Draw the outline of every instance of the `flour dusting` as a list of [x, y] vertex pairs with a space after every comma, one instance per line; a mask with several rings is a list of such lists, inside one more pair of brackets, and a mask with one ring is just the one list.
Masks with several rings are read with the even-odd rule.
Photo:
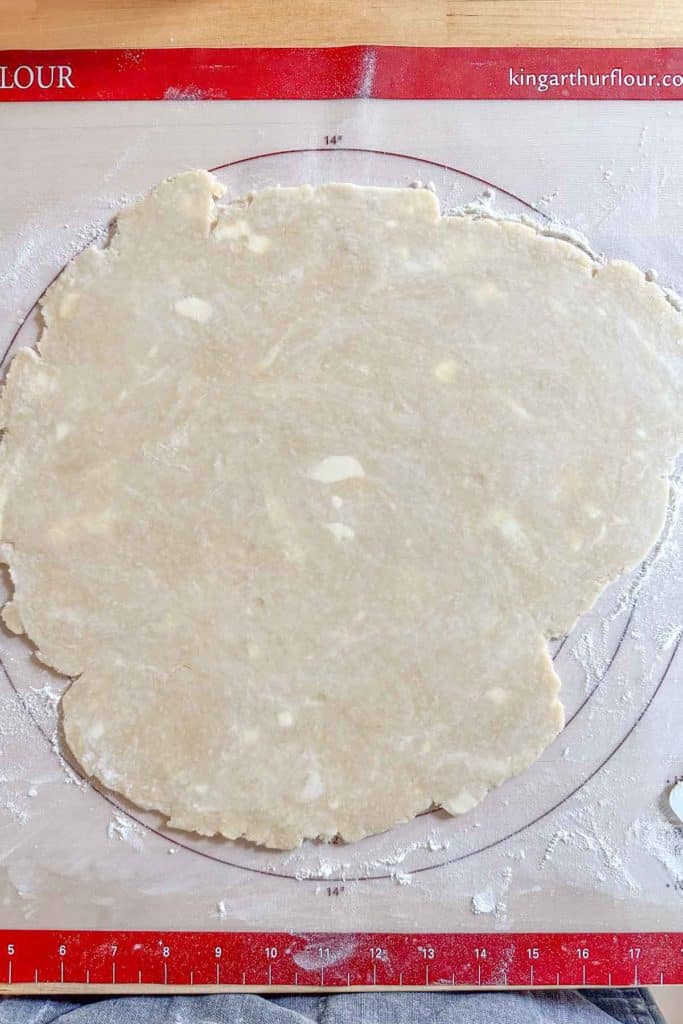
[[133, 820], [118, 812], [114, 812], [110, 821], [107, 827], [107, 837], [111, 840], [119, 840], [127, 844], [137, 851], [142, 851], [144, 843], [144, 832]]
[[627, 834], [627, 842], [638, 846], [665, 868], [671, 879], [673, 887], [679, 895], [683, 896], [683, 829], [663, 820], [636, 819], [632, 824]]
[[492, 915], [497, 919], [503, 921], [507, 918], [507, 904], [504, 898], [510, 887], [513, 875], [512, 868], [508, 866], [503, 869], [497, 881], [491, 884], [473, 895], [471, 899], [471, 910], [474, 915]]

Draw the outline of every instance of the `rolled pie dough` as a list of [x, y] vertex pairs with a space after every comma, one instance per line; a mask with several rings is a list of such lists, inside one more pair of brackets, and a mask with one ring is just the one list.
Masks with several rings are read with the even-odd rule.
[[357, 839], [437, 805], [454, 814], [469, 811], [492, 788], [529, 766], [558, 733], [564, 716], [545, 639], [567, 631], [608, 580], [640, 559], [662, 527], [670, 462], [681, 444], [682, 319], [658, 288], [627, 262], [599, 265], [576, 247], [521, 224], [467, 216], [443, 217], [430, 191], [329, 186], [269, 189], [221, 207], [214, 202], [223, 190], [210, 174], [196, 171], [176, 177], [121, 215], [108, 248], [91, 248], [74, 260], [46, 293], [40, 347], [15, 355], [2, 396], [2, 536], [15, 594], [3, 613], [8, 628], [29, 635], [42, 662], [75, 679], [62, 702], [65, 739], [83, 769], [143, 807], [164, 812], [172, 826], [290, 848], [304, 837]]

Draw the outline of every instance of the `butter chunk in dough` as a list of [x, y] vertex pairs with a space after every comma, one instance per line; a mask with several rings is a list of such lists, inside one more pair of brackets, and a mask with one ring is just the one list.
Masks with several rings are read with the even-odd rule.
[[430, 191], [334, 186], [263, 190], [246, 200], [217, 206], [222, 189], [208, 173], [191, 172], [165, 182], [149, 197], [120, 215], [109, 247], [89, 249], [71, 263], [45, 296], [39, 352], [23, 350], [13, 359], [2, 396], [1, 535], [15, 590], [4, 622], [32, 638], [44, 663], [75, 679], [63, 701], [65, 739], [84, 770], [143, 807], [161, 811], [175, 827], [289, 848], [305, 837], [361, 838], [437, 804], [454, 814], [469, 811], [493, 788], [530, 765], [562, 728], [562, 709], [545, 639], [567, 630], [607, 582], [646, 553], [664, 522], [668, 471], [681, 443], [682, 318], [629, 263], [598, 264], [575, 247], [517, 223], [470, 217], [443, 218]]

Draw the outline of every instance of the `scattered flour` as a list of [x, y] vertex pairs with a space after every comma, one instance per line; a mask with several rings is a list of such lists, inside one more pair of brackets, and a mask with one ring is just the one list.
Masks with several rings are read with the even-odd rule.
[[9, 789], [6, 784], [8, 780], [6, 776], [0, 776], [0, 811], [3, 811], [17, 823], [24, 826], [29, 820], [29, 816], [26, 810], [22, 805], [18, 796]]
[[431, 833], [427, 836], [426, 843], [427, 849], [431, 852], [445, 851], [450, 847], [450, 841], [446, 838], [441, 838], [435, 833]]
[[663, 820], [654, 820], [636, 819], [631, 825], [627, 833], [627, 842], [638, 846], [665, 867], [672, 880], [673, 888], [683, 896], [683, 829]]
[[492, 915], [499, 920], [505, 920], [507, 913], [507, 904], [503, 898], [510, 887], [513, 875], [512, 867], [506, 867], [500, 874], [498, 881], [473, 895], [471, 901], [471, 912], [476, 915]]
[[[601, 882], [613, 884], [617, 892], [625, 891], [635, 896], [642, 892], [642, 887], [627, 865], [622, 854], [615, 844], [616, 837], [609, 839], [604, 822], [598, 822], [595, 810], [590, 804], [575, 811], [568, 817], [574, 827], [570, 828], [558, 828], [553, 834], [547, 844], [538, 866], [541, 870], [554, 860], [559, 846], [572, 850], [571, 857], [575, 857], [578, 850], [592, 855], [594, 877]], [[563, 853], [563, 858], [567, 857], [567, 853]]]
[[276, 862], [267, 865], [267, 871], [278, 872], [287, 867], [294, 869], [294, 876], [299, 880], [339, 880], [344, 882], [357, 880], [359, 876], [388, 876], [401, 885], [412, 884], [413, 879], [409, 868], [399, 869], [409, 855], [422, 851], [432, 854], [447, 851], [450, 845], [450, 840], [440, 835], [436, 830], [432, 830], [424, 839], [402, 844], [396, 844], [386, 852], [379, 853], [371, 859], [364, 859], [355, 864], [333, 857], [321, 858], [313, 865], [302, 863], [306, 857], [306, 847], [295, 850]]
[[494, 914], [496, 910], [496, 897], [493, 889], [489, 888], [473, 895], [471, 902], [472, 910], [474, 914]]
[[142, 851], [143, 847], [144, 833], [140, 827], [134, 822], [123, 814], [115, 811], [107, 827], [107, 836], [109, 840], [119, 840], [129, 845], [138, 852]]

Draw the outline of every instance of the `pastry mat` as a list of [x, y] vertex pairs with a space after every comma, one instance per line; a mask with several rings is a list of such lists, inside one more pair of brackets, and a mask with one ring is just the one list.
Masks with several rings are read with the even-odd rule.
[[[141, 811], [82, 777], [70, 764], [60, 734], [57, 702], [67, 683], [36, 663], [28, 643], [1, 632], [0, 655], [0, 986], [62, 985], [72, 990], [159, 984], [226, 987], [602, 984], [683, 983], [683, 836], [667, 795], [683, 771], [683, 585], [680, 461], [663, 535], [640, 568], [613, 583], [567, 638], [551, 643], [568, 717], [565, 730], [532, 768], [491, 794], [479, 808], [457, 819], [437, 811], [350, 846], [314, 844], [286, 854], [169, 830], [158, 815]], [[232, 198], [263, 186], [335, 181], [434, 188], [445, 209], [529, 217], [580, 242], [583, 233], [600, 254], [631, 259], [671, 289], [681, 288], [683, 105], [683, 51], [449, 51], [352, 48], [322, 51], [149, 51], [0, 54], [0, 344], [6, 356], [37, 338], [36, 300], [73, 254], [103, 234], [115, 212], [166, 176], [191, 167], [212, 167]]]

